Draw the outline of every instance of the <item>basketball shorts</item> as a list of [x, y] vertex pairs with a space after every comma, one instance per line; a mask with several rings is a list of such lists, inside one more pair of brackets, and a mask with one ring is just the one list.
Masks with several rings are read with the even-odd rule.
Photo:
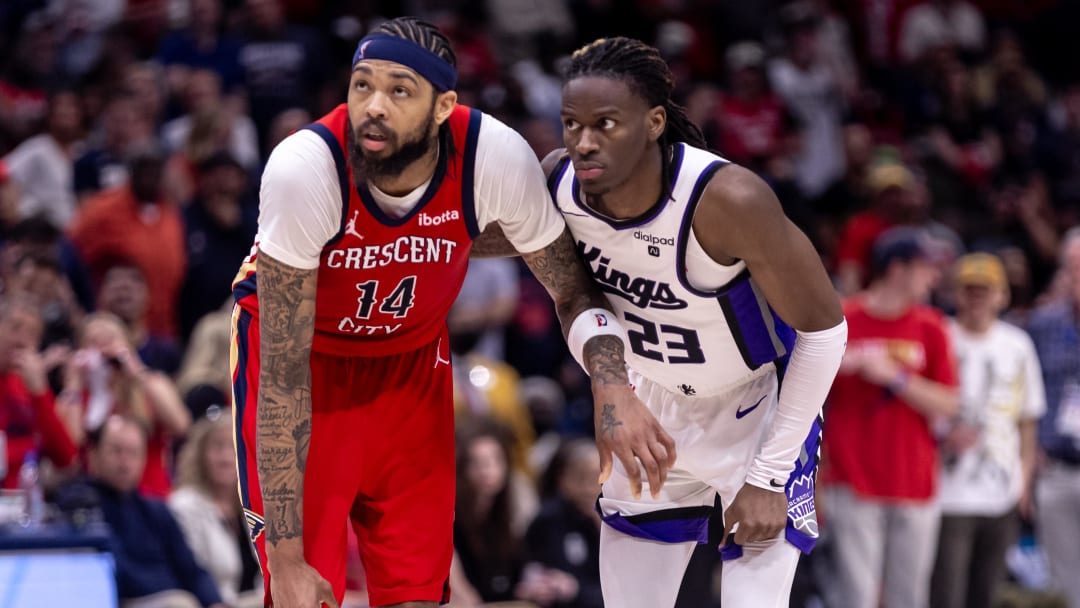
[[[311, 357], [312, 430], [304, 480], [303, 533], [305, 560], [331, 583], [339, 603], [345, 592], [348, 527], [356, 534], [372, 606], [414, 601], [448, 602], [455, 482], [454, 420], [448, 340], [444, 334], [439, 340], [414, 351], [386, 357], [336, 357], [314, 352]], [[259, 370], [259, 323], [251, 314], [236, 307], [231, 357], [234, 395], [234, 430], [240, 493], [252, 541], [256, 547], [266, 583], [266, 606], [270, 606], [270, 577], [266, 567], [264, 523], [275, 514], [265, 512], [258, 477], [256, 442], [257, 393]]]
[[[643, 489], [639, 500], [633, 498], [626, 472], [618, 458], [614, 459], [613, 473], [603, 486], [598, 505], [604, 523], [625, 534], [658, 542], [718, 542], [723, 533], [722, 514], [742, 487], [777, 407], [779, 383], [775, 368], [767, 365], [749, 379], [722, 394], [710, 397], [691, 397], [673, 393], [659, 384], [631, 371], [630, 378], [637, 394], [675, 441], [678, 456], [675, 467], [670, 470], [658, 498], [653, 499], [642, 471]], [[806, 554], [814, 547], [818, 534], [814, 496], [821, 429], [820, 416], [810, 428], [794, 470], [784, 486], [788, 501], [788, 517], [785, 539]], [[739, 558], [743, 550], [730, 539], [720, 551], [724, 560]], [[710, 537], [710, 519], [714, 528]]]

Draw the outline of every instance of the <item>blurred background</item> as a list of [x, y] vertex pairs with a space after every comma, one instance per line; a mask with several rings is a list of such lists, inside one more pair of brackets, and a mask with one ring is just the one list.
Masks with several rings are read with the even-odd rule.
[[[523, 133], [540, 157], [560, 145], [560, 72], [574, 49], [599, 37], [624, 34], [658, 46], [677, 76], [677, 96], [720, 155], [753, 169], [774, 188], [789, 216], [810, 236], [842, 297], [855, 296], [875, 279], [875, 241], [896, 226], [915, 229], [935, 273], [929, 293], [915, 296], [950, 316], [965, 313], [955, 263], [970, 252], [989, 253], [1002, 270], [984, 282], [1007, 295], [992, 312], [1029, 331], [1041, 366], [1039, 389], [1011, 413], [1019, 428], [1038, 426], [1038, 445], [1005, 456], [1026, 463], [1023, 494], [990, 518], [1002, 565], [970, 576], [988, 578], [998, 606], [1080, 606], [1074, 573], [1080, 572], [1080, 234], [1070, 231], [1080, 219], [1080, 2], [977, 0], [400, 0], [3, 0], [0, 9], [0, 472], [4, 489], [0, 510], [0, 606], [259, 606], [261, 587], [239, 504], [230, 432], [229, 345], [230, 283], [257, 230], [259, 175], [270, 151], [283, 138], [344, 101], [352, 53], [360, 37], [386, 19], [411, 13], [433, 22], [449, 35], [458, 56], [460, 102], [485, 110]], [[569, 608], [602, 607], [597, 566], [599, 526], [589, 383], [567, 354], [550, 300], [518, 259], [474, 261], [451, 318], [459, 427], [454, 607], [496, 604]], [[797, 572], [792, 606], [839, 606], [828, 590], [836, 572], [826, 506], [820, 504], [822, 542]], [[720, 562], [707, 546], [692, 561], [678, 606], [718, 606]], [[972, 376], [960, 366], [959, 381], [968, 417], [985, 405], [994, 370]], [[363, 570], [353, 550], [347, 605], [366, 606]], [[942, 468], [971, 443], [937, 430]], [[940, 569], [953, 544], [943, 544], [925, 569]], [[982, 545], [941, 535], [978, 556]], [[934, 605], [965, 605], [935, 594]]]

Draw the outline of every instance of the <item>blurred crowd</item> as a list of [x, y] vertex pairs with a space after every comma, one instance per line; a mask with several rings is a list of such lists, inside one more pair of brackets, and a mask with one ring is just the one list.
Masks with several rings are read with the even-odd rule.
[[[825, 449], [819, 489], [820, 549], [799, 566], [793, 606], [905, 606], [905, 585], [938, 606], [1080, 606], [1080, 130], [1080, 5], [1071, 1], [929, 0], [396, 0], [8, 0], [0, 4], [0, 427], [3, 488], [44, 486], [47, 520], [105, 521], [113, 530], [119, 596], [130, 606], [260, 606], [262, 584], [239, 501], [230, 422], [230, 284], [257, 230], [259, 175], [270, 150], [287, 135], [344, 101], [352, 52], [360, 37], [385, 18], [413, 13], [441, 26], [457, 50], [459, 99], [517, 128], [540, 156], [561, 145], [560, 72], [572, 50], [598, 37], [626, 34], [658, 46], [678, 78], [677, 94], [716, 152], [757, 172], [775, 189], [788, 215], [812, 238], [853, 320], [850, 352], [825, 410]], [[588, 380], [568, 356], [549, 297], [518, 260], [475, 260], [450, 319], [459, 439], [453, 606], [503, 602], [562, 608], [600, 607], [596, 458]], [[919, 383], [896, 385], [896, 364], [938, 387], [957, 387], [958, 400], [931, 391], [906, 403], [886, 428], [860, 426], [867, 412]], [[679, 606], [718, 606], [716, 548], [703, 547], [690, 564]], [[362, 564], [351, 563], [349, 605], [365, 606]], [[852, 594], [837, 598], [829, 590], [837, 579]]]

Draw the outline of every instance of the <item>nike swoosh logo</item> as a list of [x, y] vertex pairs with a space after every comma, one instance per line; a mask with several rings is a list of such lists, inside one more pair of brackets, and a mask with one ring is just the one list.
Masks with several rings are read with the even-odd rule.
[[777, 483], [776, 480], [770, 479], [770, 485], [775, 488], [784, 488], [786, 484], [782, 483]]
[[737, 409], [735, 416], [737, 419], [741, 419], [756, 409], [761, 403], [769, 394], [765, 394], [756, 402], [748, 408], [744, 409], [741, 408]]

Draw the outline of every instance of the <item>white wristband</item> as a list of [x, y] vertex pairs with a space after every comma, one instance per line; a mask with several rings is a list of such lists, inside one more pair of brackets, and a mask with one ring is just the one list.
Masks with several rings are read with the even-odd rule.
[[567, 341], [570, 352], [582, 368], [588, 373], [589, 371], [584, 362], [583, 353], [585, 344], [593, 337], [605, 335], [611, 335], [619, 337], [625, 345], [626, 341], [624, 328], [620, 325], [613, 312], [600, 308], [593, 308], [584, 311], [575, 318], [568, 333]]

